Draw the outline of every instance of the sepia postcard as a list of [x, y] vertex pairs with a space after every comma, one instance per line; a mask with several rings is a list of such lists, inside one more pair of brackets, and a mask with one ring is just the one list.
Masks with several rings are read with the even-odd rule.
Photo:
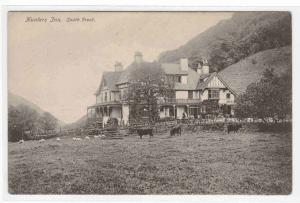
[[160, 195], [290, 195], [292, 190], [292, 14], [287, 11], [171, 11], [8, 11], [7, 16], [7, 149], [7, 193], [13, 196], [24, 195]]

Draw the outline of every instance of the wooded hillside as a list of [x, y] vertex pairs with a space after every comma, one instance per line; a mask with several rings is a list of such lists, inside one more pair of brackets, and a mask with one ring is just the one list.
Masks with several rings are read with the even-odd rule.
[[[289, 12], [236, 12], [231, 19], [221, 21], [216, 25], [192, 39], [187, 43], [177, 49], [161, 53], [159, 57], [159, 62], [173, 62], [178, 60], [182, 57], [188, 57], [190, 62], [199, 57], [206, 57], [213, 71], [219, 71], [251, 55], [265, 50], [283, 47], [291, 44], [291, 16]], [[199, 21], [199, 25], [194, 26], [201, 26]]]

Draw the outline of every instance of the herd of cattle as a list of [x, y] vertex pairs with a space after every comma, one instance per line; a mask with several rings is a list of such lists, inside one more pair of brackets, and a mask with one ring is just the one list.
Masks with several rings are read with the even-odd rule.
[[[140, 139], [142, 139], [143, 135], [149, 135], [150, 138], [154, 137], [153, 136], [153, 128], [143, 128], [139, 129], [136, 129], [137, 134], [139, 135]], [[231, 132], [237, 133], [240, 128], [242, 128], [242, 124], [229, 124], [228, 126], [227, 124], [227, 129], [228, 135]], [[181, 136], [182, 129], [181, 125], [173, 127], [170, 131], [170, 136], [175, 136], [176, 134], [180, 136]]]
[[[136, 129], [136, 132], [140, 138], [141, 140], [144, 135], [149, 135], [149, 138], [152, 138], [154, 133], [153, 132], [153, 128], [138, 128], [140, 129]], [[234, 132], [234, 133], [238, 132], [239, 129], [242, 128], [242, 124], [228, 124], [227, 127], [227, 133]], [[180, 125], [176, 125], [176, 126], [171, 128], [170, 131], [170, 136], [174, 136], [176, 135], [181, 136], [182, 130], [182, 126]], [[103, 138], [106, 136], [104, 135], [95, 135], [94, 137], [95, 139], [99, 138]], [[72, 140], [77, 141], [79, 141], [83, 139], [81, 138], [77, 137], [73, 137]], [[87, 140], [91, 139], [90, 138], [88, 135], [84, 138]], [[43, 139], [40, 139], [39, 142], [44, 142], [47, 140]], [[23, 139], [19, 141], [20, 144], [25, 142], [24, 141]], [[58, 137], [57, 136], [56, 141], [60, 141], [60, 138]]]

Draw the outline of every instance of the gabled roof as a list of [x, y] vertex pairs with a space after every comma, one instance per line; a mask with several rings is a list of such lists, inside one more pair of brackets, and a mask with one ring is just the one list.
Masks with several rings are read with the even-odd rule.
[[125, 71], [119, 71], [117, 72], [103, 72], [103, 73], [100, 85], [95, 94], [97, 95], [101, 89], [103, 85], [104, 81], [106, 83], [106, 87], [112, 91], [118, 91], [118, 89], [116, 85], [116, 84], [119, 79], [121, 75]]
[[204, 90], [208, 85], [213, 78], [216, 77], [222, 82], [224, 86], [230, 90], [233, 94], [237, 95], [237, 93], [231, 88], [230, 87], [220, 75], [216, 72], [212, 73], [203, 75], [200, 76], [199, 81], [197, 85], [197, 89]]
[[215, 77], [217, 73], [215, 72], [213, 73], [201, 75], [201, 77], [200, 77], [197, 85], [197, 89], [198, 89], [202, 90], [206, 88], [211, 80]]
[[185, 71], [181, 70], [180, 64], [174, 63], [163, 63], [162, 62], [161, 67], [165, 72], [168, 75], [187, 75], [188, 73], [188, 71]]
[[[229, 86], [219, 74], [215, 72], [214, 73], [204, 74], [199, 75], [195, 70], [189, 67], [187, 71], [180, 70], [180, 65], [178, 64], [165, 63], [160, 65], [167, 75], [187, 75], [187, 84], [179, 83], [174, 83], [174, 90], [203, 90], [208, 87], [208, 85], [213, 78], [216, 77], [222, 82], [224, 86], [228, 88], [233, 94], [237, 95], [237, 93], [231, 88]], [[124, 71], [114, 72], [104, 72], [102, 78], [101, 83], [95, 94], [97, 95], [103, 86], [103, 82], [106, 82], [106, 87], [112, 91], [118, 91], [117, 85], [123, 84], [128, 82], [130, 75], [130, 71], [131, 71], [138, 67], [137, 63], [132, 63]], [[148, 62], [142, 62], [139, 66], [145, 66], [150, 68], [156, 64]]]

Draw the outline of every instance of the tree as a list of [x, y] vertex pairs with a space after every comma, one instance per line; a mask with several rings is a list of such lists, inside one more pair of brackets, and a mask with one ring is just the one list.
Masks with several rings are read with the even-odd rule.
[[15, 107], [11, 106], [9, 106], [8, 113], [8, 130], [9, 140], [12, 141], [16, 141], [22, 139], [24, 139], [24, 132], [27, 131], [32, 131], [36, 129], [37, 127], [37, 122], [39, 114], [33, 109], [26, 105], [21, 104]]
[[135, 63], [131, 65], [129, 76], [129, 84], [128, 89], [127, 100], [130, 105], [130, 114], [131, 118], [138, 119], [142, 117], [142, 112], [146, 113], [150, 124], [153, 120], [154, 122], [158, 116], [158, 100], [167, 98], [172, 96], [173, 89], [172, 88], [173, 83], [167, 78], [163, 70], [157, 62], [149, 63], [143, 62], [139, 64]]
[[55, 129], [57, 126], [57, 120], [54, 116], [47, 112], [44, 112], [41, 117], [40, 116], [39, 122], [41, 126], [44, 131], [44, 132], [51, 131], [55, 130]]
[[245, 93], [240, 95], [237, 99], [235, 109], [236, 116], [242, 118], [252, 117], [253, 118], [259, 118], [266, 122], [266, 118], [273, 118], [276, 122], [279, 119], [283, 119], [290, 115], [292, 111], [292, 80], [291, 73], [287, 72], [279, 76], [275, 74], [273, 69], [266, 69], [263, 74], [262, 79], [258, 82], [250, 84], [247, 88]]

